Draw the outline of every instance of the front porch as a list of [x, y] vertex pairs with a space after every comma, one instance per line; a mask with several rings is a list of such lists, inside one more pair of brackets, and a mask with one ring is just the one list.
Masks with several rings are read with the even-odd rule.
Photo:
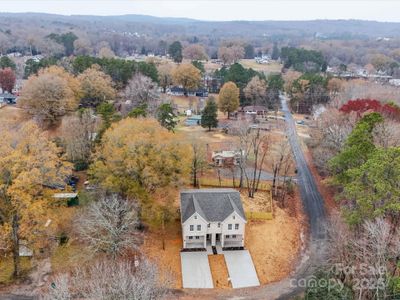
[[205, 249], [206, 247], [206, 237], [204, 236], [187, 236], [184, 240], [183, 250], [184, 249]]
[[236, 249], [240, 249], [240, 250], [244, 249], [244, 239], [243, 235], [239, 234], [235, 235], [225, 235], [218, 233], [214, 233], [212, 234], [208, 234], [201, 236], [187, 236], [184, 241], [183, 249], [188, 249], [199, 250], [209, 248], [216, 247], [218, 253], [220, 253], [223, 249], [227, 249], [231, 250]]

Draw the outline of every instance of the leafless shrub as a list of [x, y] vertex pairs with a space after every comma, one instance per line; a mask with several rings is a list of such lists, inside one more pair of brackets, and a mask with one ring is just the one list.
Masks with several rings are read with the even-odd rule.
[[124, 94], [125, 99], [131, 102], [133, 107], [146, 106], [149, 114], [154, 115], [158, 106], [160, 103], [160, 95], [157, 84], [150, 78], [146, 76], [142, 75], [138, 73], [134, 75], [132, 79], [128, 83], [125, 89]]
[[[354, 229], [349, 228], [337, 215], [332, 217], [328, 228], [330, 256], [329, 265], [336, 269], [336, 275], [344, 282], [350, 285], [356, 286], [359, 299], [385, 299], [389, 292], [388, 287], [389, 279], [391, 275], [395, 274], [397, 267], [396, 263], [400, 252], [400, 232], [392, 223], [387, 220], [380, 218], [365, 221], [360, 228]], [[362, 279], [372, 284], [363, 285], [359, 284]], [[379, 282], [383, 284], [374, 284]]]
[[81, 239], [88, 243], [89, 247], [95, 252], [106, 253], [114, 257], [125, 254], [128, 250], [137, 248], [140, 242], [140, 235], [137, 229], [139, 223], [138, 212], [138, 208], [135, 202], [121, 197], [117, 195], [101, 196], [99, 200], [90, 204], [79, 216], [76, 222], [75, 226]]
[[69, 274], [62, 274], [54, 277], [50, 286], [46, 288], [41, 298], [46, 300], [93, 299], [105, 299], [109, 300], [120, 299], [144, 299], [152, 300], [164, 298], [168, 292], [168, 288], [170, 284], [169, 277], [164, 274], [160, 274], [156, 266], [152, 263], [144, 259], [131, 261], [124, 260], [120, 261], [110, 260], [99, 260], [89, 266], [76, 268]]
[[99, 126], [100, 121], [94, 117], [92, 112], [88, 110], [83, 112], [76, 115], [65, 117], [62, 122], [61, 129], [61, 135], [62, 141], [64, 145], [66, 155], [68, 160], [75, 162], [81, 161], [87, 163], [90, 157], [94, 139], [95, 134]]

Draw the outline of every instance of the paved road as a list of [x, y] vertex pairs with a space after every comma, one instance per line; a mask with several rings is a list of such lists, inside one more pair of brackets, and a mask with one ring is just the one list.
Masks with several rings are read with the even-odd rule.
[[324, 232], [323, 227], [325, 219], [325, 210], [323, 198], [319, 192], [314, 178], [308, 166], [297, 135], [295, 122], [288, 108], [285, 96], [281, 95], [281, 101], [282, 111], [284, 112], [285, 116], [287, 130], [287, 134], [292, 150], [297, 167], [298, 172], [297, 175], [298, 183], [304, 208], [309, 220], [312, 239], [320, 239], [324, 237], [323, 234]]

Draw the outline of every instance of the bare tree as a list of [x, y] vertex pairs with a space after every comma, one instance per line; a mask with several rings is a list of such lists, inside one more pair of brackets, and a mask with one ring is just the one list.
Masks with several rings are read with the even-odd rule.
[[374, 138], [375, 143], [381, 147], [387, 148], [390, 147], [398, 147], [400, 144], [400, 124], [396, 121], [388, 119], [385, 119], [384, 121], [376, 125], [373, 132]]
[[[335, 272], [337, 278], [350, 285], [355, 285], [358, 299], [386, 299], [389, 292], [389, 284], [390, 277], [398, 271], [397, 264], [399, 258], [400, 248], [400, 231], [387, 220], [380, 218], [373, 220], [367, 220], [356, 230], [350, 228], [344, 223], [338, 215], [334, 215], [331, 219], [328, 228], [329, 243], [330, 255], [329, 264]], [[360, 281], [365, 281], [372, 284], [364, 284]]]
[[232, 129], [239, 137], [239, 150], [241, 154], [239, 165], [241, 172], [241, 176], [239, 186], [243, 187], [243, 175], [245, 179], [249, 197], [253, 198], [258, 189], [262, 170], [267, 152], [269, 147], [269, 140], [267, 134], [259, 129], [253, 129], [249, 126], [249, 122], [246, 120], [239, 120]]
[[192, 148], [192, 161], [191, 168], [192, 180], [193, 187], [199, 187], [199, 178], [198, 173], [203, 171], [205, 168], [207, 164], [206, 151], [204, 147], [204, 144], [201, 143], [197, 140], [193, 140], [191, 144]]
[[80, 162], [87, 164], [89, 161], [93, 145], [93, 141], [98, 128], [99, 122], [90, 110], [85, 110], [72, 116], [65, 117], [62, 121], [61, 130], [61, 136], [65, 151], [68, 160], [75, 163]]
[[157, 84], [150, 78], [141, 74], [137, 73], [133, 77], [128, 83], [125, 89], [124, 94], [125, 98], [132, 103], [133, 107], [146, 106], [149, 114], [155, 114], [155, 113], [160, 102], [160, 95]]
[[313, 138], [310, 142], [309, 145], [312, 150], [315, 165], [321, 173], [326, 174], [328, 173], [327, 162], [342, 149], [348, 136], [351, 132], [357, 120], [351, 114], [343, 114], [336, 108], [330, 107], [317, 118], [317, 127], [313, 134]]
[[249, 176], [249, 172], [245, 172], [246, 179], [249, 197], [253, 198], [255, 193], [258, 189], [260, 180], [261, 173], [265, 158], [268, 151], [269, 144], [268, 135], [263, 132], [262, 133], [260, 129], [250, 130], [249, 134], [250, 136], [250, 142], [246, 151], [252, 155], [253, 163], [253, 167], [251, 171], [252, 174]]
[[110, 255], [114, 258], [120, 255], [125, 254], [127, 250], [136, 249], [140, 242], [140, 235], [137, 229], [139, 225], [138, 210], [137, 204], [133, 201], [126, 199], [114, 194], [110, 196], [101, 196], [99, 200], [90, 204], [77, 219], [76, 225], [77, 231], [83, 241], [87, 242], [90, 248], [95, 252], [105, 253]]
[[[272, 166], [273, 174], [272, 189], [272, 193], [273, 197], [278, 197], [283, 207], [285, 206], [285, 198], [287, 193], [287, 189], [289, 184], [289, 179], [288, 174], [292, 164], [291, 148], [287, 140], [285, 139], [278, 144], [276, 148], [277, 156], [272, 156]], [[280, 193], [278, 193], [278, 187], [282, 187]]]
[[93, 299], [163, 299], [167, 294], [170, 283], [168, 274], [160, 274], [156, 266], [152, 263], [144, 259], [137, 259], [133, 261], [129, 260], [116, 261], [112, 260], [99, 260], [89, 266], [76, 268], [69, 274], [61, 274], [52, 279], [53, 284], [46, 289], [41, 298], [46, 300]]

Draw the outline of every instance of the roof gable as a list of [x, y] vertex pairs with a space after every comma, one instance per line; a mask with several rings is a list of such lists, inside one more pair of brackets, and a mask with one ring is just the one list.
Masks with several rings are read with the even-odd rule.
[[181, 222], [183, 223], [196, 212], [208, 222], [222, 222], [230, 215], [235, 212], [245, 220], [246, 220], [239, 192], [233, 189], [202, 189], [198, 190], [187, 190], [181, 192]]

